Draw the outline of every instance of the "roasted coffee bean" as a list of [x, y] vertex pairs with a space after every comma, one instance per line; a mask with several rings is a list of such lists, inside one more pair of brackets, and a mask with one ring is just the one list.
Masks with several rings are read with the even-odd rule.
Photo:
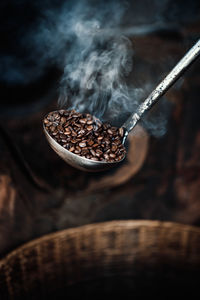
[[101, 141], [103, 138], [103, 136], [98, 136], [97, 139], [99, 141]]
[[81, 148], [86, 147], [86, 143], [84, 142], [80, 142], [79, 145]]
[[59, 110], [59, 114], [62, 116], [65, 112], [65, 110]]
[[68, 141], [65, 139], [61, 139], [61, 142], [66, 143]]
[[73, 136], [77, 136], [77, 133], [73, 130], [72, 129], [71, 135]]
[[109, 145], [111, 142], [107, 137], [105, 140], [106, 145]]
[[69, 127], [66, 127], [65, 129], [65, 133], [69, 135], [71, 134], [71, 129], [70, 131]]
[[66, 121], [66, 117], [61, 117], [60, 122], [62, 124], [64, 124]]
[[87, 144], [90, 146], [92, 146], [94, 143], [94, 141], [92, 140], [87, 140]]
[[45, 123], [47, 130], [49, 126], [50, 127], [52, 124], [53, 123], [49, 121], [48, 122], [46, 125]]
[[75, 148], [73, 145], [72, 147], [70, 147], [69, 151], [72, 152], [76, 149]]
[[74, 127], [75, 126], [79, 128], [83, 127], [80, 125], [82, 124], [76, 123], [74, 123]]
[[117, 149], [117, 145], [113, 144], [112, 145], [111, 149], [114, 153]]
[[58, 131], [56, 130], [54, 131], [53, 131], [52, 135], [56, 136], [58, 133]]
[[120, 128], [119, 129], [119, 133], [120, 137], [123, 137], [124, 133], [124, 129], [122, 127]]
[[50, 116], [47, 116], [48, 121], [53, 122], [54, 121], [54, 117], [52, 115], [48, 115]]
[[81, 153], [81, 148], [78, 146], [76, 146], [75, 153], [77, 154]]
[[81, 119], [80, 118], [79, 123], [84, 124], [86, 124], [87, 120], [88, 119], [82, 118], [84, 119]]
[[71, 152], [91, 160], [98, 161], [104, 161], [111, 162], [120, 161], [124, 157], [125, 153], [125, 149], [121, 141], [123, 137], [124, 133], [124, 129], [120, 128], [114, 127], [107, 123], [102, 123], [96, 118], [89, 114], [83, 114], [79, 113], [74, 110], [70, 111], [61, 110], [59, 111], [50, 113], [44, 120], [44, 125], [49, 134], [60, 144], [66, 149]]
[[86, 130], [82, 129], [78, 131], [78, 135], [82, 135], [81, 136], [85, 134], [85, 131]]
[[70, 121], [68, 121], [62, 125], [64, 128], [68, 127], [70, 125]]
[[96, 152], [92, 149], [90, 151], [92, 155], [92, 156], [96, 156]]
[[102, 151], [101, 153], [97, 152], [96, 151], [96, 156], [100, 158], [102, 155], [102, 153], [101, 155]]
[[85, 128], [89, 131], [90, 131], [94, 128], [92, 127], [94, 126], [90, 125]]
[[104, 152], [108, 154], [112, 151], [110, 149], [109, 149]]
[[76, 144], [77, 142], [77, 140], [73, 139], [72, 138], [71, 143]]
[[54, 132], [56, 128], [57, 127], [52, 125], [50, 128], [51, 132]]
[[116, 139], [115, 138], [114, 142], [116, 145], [120, 145], [121, 143], [121, 141]]
[[59, 131], [63, 132], [64, 130], [62, 126], [63, 125], [59, 125], [58, 123], [57, 127], [58, 131]]
[[96, 148], [99, 144], [98, 145], [97, 143], [93, 145], [93, 148]]
[[84, 155], [89, 153], [89, 149], [87, 147], [83, 147], [85, 148], [82, 148], [82, 152]]
[[105, 153], [103, 156], [105, 159], [105, 160], [109, 160], [109, 155]]
[[113, 135], [113, 133], [111, 129], [109, 129], [107, 130], [108, 134]]

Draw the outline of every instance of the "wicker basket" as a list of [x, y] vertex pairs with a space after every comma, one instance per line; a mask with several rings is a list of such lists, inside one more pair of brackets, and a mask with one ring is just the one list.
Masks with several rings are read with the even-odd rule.
[[88, 299], [92, 298], [99, 299], [104, 299], [109, 296], [119, 296], [123, 299], [137, 299], [133, 296], [151, 295], [161, 293], [165, 295], [179, 291], [179, 293], [197, 289], [199, 285], [200, 265], [200, 229], [195, 227], [166, 222], [150, 221], [133, 221], [116, 221], [89, 225], [57, 232], [43, 237], [26, 244], [7, 255], [0, 263], [0, 299]]

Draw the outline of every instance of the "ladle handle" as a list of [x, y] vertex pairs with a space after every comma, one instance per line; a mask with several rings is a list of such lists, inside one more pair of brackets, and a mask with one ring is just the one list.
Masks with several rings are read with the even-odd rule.
[[197, 41], [197, 42], [185, 55], [177, 64], [172, 70], [164, 79], [153, 91], [139, 107], [137, 111], [131, 115], [123, 125], [122, 127], [123, 127], [127, 130], [127, 134], [133, 129], [143, 114], [153, 106], [157, 101], [175, 82], [181, 75], [200, 54], [200, 40]]

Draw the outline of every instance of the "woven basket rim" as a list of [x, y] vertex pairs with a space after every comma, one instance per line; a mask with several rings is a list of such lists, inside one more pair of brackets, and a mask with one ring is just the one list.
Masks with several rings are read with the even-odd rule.
[[27, 250], [37, 245], [49, 240], [54, 239], [60, 238], [64, 236], [75, 234], [76, 236], [82, 232], [87, 232], [97, 230], [104, 229], [104, 231], [116, 231], [120, 229], [145, 227], [171, 229], [175, 229], [182, 232], [187, 231], [195, 232], [200, 234], [200, 228], [196, 226], [190, 225], [174, 222], [165, 221], [147, 220], [115, 220], [113, 221], [101, 222], [97, 223], [93, 223], [76, 227], [61, 230], [51, 233], [45, 235], [25, 243], [10, 252], [3, 257], [0, 261], [0, 267], [4, 264], [10, 259], [14, 256], [20, 253], [24, 250]]

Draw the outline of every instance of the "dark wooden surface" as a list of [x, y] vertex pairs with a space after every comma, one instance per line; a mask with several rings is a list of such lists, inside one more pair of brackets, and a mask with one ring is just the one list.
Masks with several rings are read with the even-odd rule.
[[[148, 153], [145, 162], [140, 171], [121, 185], [113, 187], [106, 186], [98, 190], [98, 182], [109, 174], [90, 174], [74, 169], [63, 162], [50, 148], [45, 139], [42, 129], [42, 119], [45, 114], [56, 107], [56, 101], [52, 101], [31, 113], [18, 115], [2, 114], [0, 137], [0, 254], [3, 255], [20, 244], [39, 236], [65, 228], [73, 227], [94, 222], [123, 219], [148, 219], [174, 221], [187, 224], [200, 225], [200, 106], [199, 98], [200, 68], [199, 59], [186, 74], [183, 82], [167, 94], [167, 100], [170, 104], [171, 112], [168, 119], [167, 133], [161, 138], [150, 137]], [[143, 37], [135, 39], [136, 52], [143, 60], [143, 65], [150, 66], [148, 75], [144, 79], [149, 80], [153, 75], [153, 70], [158, 70], [153, 82], [161, 78], [162, 70], [166, 73], [193, 43], [200, 26], [197, 25], [182, 32], [181, 40], [170, 37]], [[19, 154], [13, 145], [14, 141], [21, 152]], [[96, 189], [94, 183], [92, 189], [88, 188], [95, 179]], [[28, 98], [27, 103], [23, 103], [24, 107], [28, 106]], [[140, 59], [135, 64], [139, 66]], [[145, 73], [145, 67], [140, 72]], [[115, 169], [109, 175], [113, 176]], [[8, 138], [7, 132], [12, 141]]]

